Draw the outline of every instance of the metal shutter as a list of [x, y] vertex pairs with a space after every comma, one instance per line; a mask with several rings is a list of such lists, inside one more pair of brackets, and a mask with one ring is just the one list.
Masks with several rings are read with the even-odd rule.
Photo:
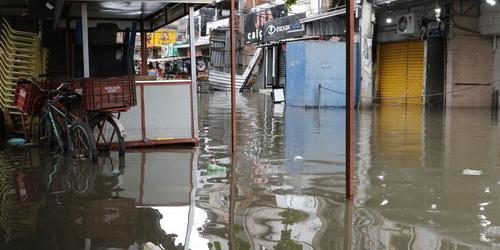
[[[398, 103], [421, 104], [423, 99], [414, 97], [422, 96], [424, 62], [423, 58], [424, 46], [422, 41], [405, 41], [405, 42], [389, 43], [382, 44], [380, 47], [380, 60], [379, 97], [382, 98], [382, 103]], [[407, 99], [407, 97], [412, 97]]]

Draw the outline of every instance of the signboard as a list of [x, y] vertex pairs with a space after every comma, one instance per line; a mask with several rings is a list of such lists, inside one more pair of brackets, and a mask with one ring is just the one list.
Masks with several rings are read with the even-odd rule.
[[263, 32], [262, 28], [265, 23], [271, 20], [278, 18], [287, 16], [288, 12], [286, 5], [282, 4], [283, 5], [278, 5], [258, 11], [250, 13], [245, 16], [244, 30], [245, 36], [245, 41], [248, 43], [257, 43], [262, 42], [262, 36]]
[[305, 12], [300, 14], [274, 19], [264, 24], [263, 28], [262, 41], [265, 42], [270, 42], [277, 41], [290, 38], [296, 38], [301, 37], [305, 35], [305, 30], [303, 24], [300, 23], [300, 19], [306, 18]]
[[147, 36], [147, 46], [148, 48], [155, 47], [159, 47], [174, 43], [176, 42], [176, 37], [177, 35], [175, 30], [159, 30], [152, 33], [148, 33]]

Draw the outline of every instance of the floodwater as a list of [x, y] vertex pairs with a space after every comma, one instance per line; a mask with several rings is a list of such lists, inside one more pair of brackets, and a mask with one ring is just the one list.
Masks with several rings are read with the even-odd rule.
[[201, 94], [199, 101], [201, 143], [198, 148], [161, 148], [129, 151], [122, 160], [114, 155], [100, 157], [98, 163], [90, 167], [88, 163], [56, 156], [37, 148], [28, 149], [5, 147], [0, 150], [0, 249], [269, 249], [489, 249], [500, 248], [500, 129], [498, 125], [498, 115], [487, 109], [431, 110], [413, 106], [381, 106], [358, 112], [356, 119], [356, 198], [351, 204], [344, 201], [344, 110], [310, 110], [273, 105], [269, 96], [255, 93], [238, 96], [238, 153], [233, 162], [229, 149], [230, 139], [230, 113], [228, 93]]

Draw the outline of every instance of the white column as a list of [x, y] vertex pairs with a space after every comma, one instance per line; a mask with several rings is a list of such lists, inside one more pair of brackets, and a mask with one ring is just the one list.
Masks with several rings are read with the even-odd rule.
[[88, 29], [87, 10], [87, 6], [85, 2], [84, 1], [81, 5], [82, 25], [82, 35], [83, 55], [83, 61], [84, 75], [82, 75], [86, 78], [90, 76], [89, 69], [89, 50], [88, 33]]
[[194, 137], [198, 139], [198, 118], [197, 95], [197, 81], [196, 58], [195, 36], [194, 19], [194, 6], [189, 6], [189, 40], [190, 44], [191, 64], [191, 69], [192, 91], [192, 103], [193, 107], [192, 108], [193, 116], [194, 122], [193, 120]]
[[273, 45], [272, 48], [272, 79], [272, 83], [273, 89], [276, 83], [276, 67], [277, 49], [276, 45]]
[[269, 79], [268, 78], [269, 64], [269, 60], [268, 56], [269, 52], [268, 47], [265, 47], [264, 50], [264, 65], [265, 69], [264, 74], [264, 87], [262, 88], [266, 89], [267, 88]]

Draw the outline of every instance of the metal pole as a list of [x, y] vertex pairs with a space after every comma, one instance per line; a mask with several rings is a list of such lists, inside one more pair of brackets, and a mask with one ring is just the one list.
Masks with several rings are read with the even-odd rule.
[[71, 66], [72, 62], [71, 64], [72, 45], [70, 38], [71, 40], [71, 28], [69, 19], [66, 19], [66, 72], [67, 79], [70, 79], [72, 77]]
[[85, 2], [84, 1], [81, 5], [82, 25], [82, 30], [83, 60], [83, 69], [84, 75], [83, 73], [84, 78], [86, 78], [90, 77], [89, 68], [89, 50], [88, 31], [88, 27], [87, 10], [87, 6]]
[[192, 85], [191, 92], [192, 90], [191, 97], [191, 105], [192, 105], [191, 109], [193, 113], [193, 120], [194, 120], [192, 124], [193, 128], [193, 136], [196, 140], [198, 137], [198, 121], [197, 90], [197, 80], [196, 57], [195, 37], [194, 16], [194, 6], [189, 6], [189, 39], [190, 43], [191, 65], [191, 77]]
[[231, 62], [230, 60], [231, 68], [231, 148], [233, 155], [236, 151], [236, 141], [237, 139], [236, 134], [237, 127], [236, 120], [236, 77], [235, 79], [236, 71], [236, 32], [235, 21], [236, 23], [235, 16], [235, 0], [230, 0], [230, 42]]
[[140, 32], [141, 40], [141, 46], [140, 50], [141, 62], [141, 75], [147, 75], [147, 63], [146, 48], [147, 44], [146, 33], [144, 30], [144, 22], [142, 21], [140, 22], [140, 26], [141, 34]]
[[350, 200], [354, 198], [354, 58], [354, 24], [355, 26], [354, 17], [354, 0], [348, 0], [346, 7], [347, 18], [346, 27], [347, 32], [346, 61], [347, 66], [346, 69], [346, 88], [347, 92], [346, 105], [346, 199]]
[[344, 215], [344, 248], [342, 249], [348, 250], [352, 249], [353, 235], [352, 231], [353, 229], [353, 213], [354, 205], [352, 200], [348, 200], [345, 204]]
[[231, 171], [226, 172], [231, 174], [230, 178], [229, 209], [229, 218], [228, 233], [229, 243], [230, 249], [237, 249], [236, 244], [236, 237], [235, 226], [236, 206], [238, 189], [237, 184], [238, 178], [236, 170], [237, 163], [238, 159], [235, 153], [232, 154], [232, 166]]

